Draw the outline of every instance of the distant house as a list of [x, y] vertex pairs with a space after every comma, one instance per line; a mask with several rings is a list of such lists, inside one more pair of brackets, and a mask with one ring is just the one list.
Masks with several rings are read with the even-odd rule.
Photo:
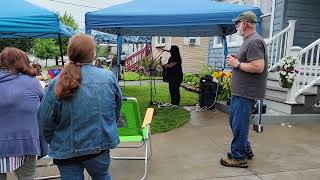
[[[209, 38], [207, 37], [164, 37], [155, 36], [153, 39], [152, 43], [153, 53], [154, 57], [157, 57], [162, 51], [162, 49], [166, 49], [169, 50], [171, 46], [172, 45], [176, 45], [179, 47], [182, 60], [182, 64], [183, 72], [199, 73], [199, 72], [203, 67], [203, 66], [207, 65], [208, 59], [208, 50]], [[165, 64], [170, 56], [170, 53], [166, 52], [165, 52], [161, 55], [162, 62]]]

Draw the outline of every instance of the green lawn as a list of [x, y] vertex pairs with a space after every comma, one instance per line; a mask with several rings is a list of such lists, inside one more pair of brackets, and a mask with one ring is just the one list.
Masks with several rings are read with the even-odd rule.
[[[152, 126], [152, 134], [158, 133], [170, 131], [170, 130], [181, 126], [188, 122], [190, 117], [189, 113], [183, 109], [183, 106], [191, 105], [195, 105], [198, 100], [198, 95], [194, 93], [186, 91], [182, 88], [180, 88], [181, 95], [181, 99], [180, 108], [156, 108], [156, 113], [153, 119]], [[142, 120], [146, 110], [149, 106], [150, 96], [150, 89], [148, 84], [143, 86], [127, 86], [122, 89], [123, 96], [130, 97], [136, 97], [138, 101]], [[164, 104], [169, 102], [169, 92], [167, 83], [162, 83], [157, 85], [156, 89], [157, 91], [155, 100]]]
[[56, 69], [60, 67], [61, 69], [62, 67], [62, 65], [58, 66], [54, 65], [56, 66], [45, 67], [45, 66], [42, 67], [42, 71], [45, 73], [48, 73], [46, 72], [50, 69]]
[[[139, 74], [135, 72], [125, 72], [124, 75], [124, 80], [127, 81], [139, 81]], [[148, 76], [141, 75], [141, 80], [147, 80], [151, 78]], [[162, 77], [157, 77], [154, 79], [162, 79]]]

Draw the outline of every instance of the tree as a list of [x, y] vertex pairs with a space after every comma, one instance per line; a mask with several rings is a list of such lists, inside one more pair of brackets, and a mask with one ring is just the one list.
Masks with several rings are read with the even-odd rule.
[[[75, 31], [78, 30], [79, 26], [71, 14], [67, 14], [67, 12], [66, 12], [62, 15], [61, 16], [59, 12], [55, 12], [58, 16], [61, 22], [66, 25], [70, 27]], [[63, 55], [66, 55], [67, 53], [67, 47], [69, 38], [62, 38], [61, 41], [62, 41]], [[57, 40], [57, 45], [59, 45], [59, 40]]]
[[96, 56], [99, 57], [105, 57], [105, 59], [108, 55], [108, 46], [100, 45], [98, 45], [96, 51]]
[[56, 41], [57, 40], [51, 39], [36, 39], [35, 42], [35, 44], [33, 48], [35, 56], [41, 59], [46, 60], [46, 68], [47, 66], [47, 60], [53, 58], [55, 58], [58, 54], [59, 56], [59, 46], [57, 46]]
[[34, 41], [31, 39], [0, 39], [0, 51], [1, 51], [6, 47], [15, 47], [20, 49], [26, 52], [30, 52], [34, 44]]
[[75, 31], [76, 30], [78, 30], [79, 26], [76, 22], [71, 14], [67, 14], [66, 12], [61, 16], [58, 12], [57, 14], [61, 22], [70, 27]]
[[[58, 65], [57, 57], [61, 56], [60, 55], [60, 46], [59, 39], [37, 39], [36, 41], [35, 39], [35, 44], [33, 47], [34, 52], [35, 56], [36, 56], [41, 59], [46, 60], [46, 67], [47, 65], [47, 60], [51, 58], [56, 58], [56, 65]], [[73, 18], [73, 17], [65, 12], [62, 16], [57, 12], [55, 12], [59, 18], [61, 22], [70, 27], [74, 30], [78, 30], [78, 25]], [[67, 50], [68, 38], [62, 38], [61, 40], [63, 52], [63, 56], [67, 54]]]

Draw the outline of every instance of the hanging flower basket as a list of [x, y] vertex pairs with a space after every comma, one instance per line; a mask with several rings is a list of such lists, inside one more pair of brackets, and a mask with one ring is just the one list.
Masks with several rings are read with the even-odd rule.
[[296, 58], [291, 56], [287, 56], [287, 57], [282, 58], [279, 65], [278, 69], [279, 73], [279, 83], [281, 87], [286, 88], [290, 88], [293, 86], [294, 80], [298, 72], [298, 71], [295, 67], [297, 60]]

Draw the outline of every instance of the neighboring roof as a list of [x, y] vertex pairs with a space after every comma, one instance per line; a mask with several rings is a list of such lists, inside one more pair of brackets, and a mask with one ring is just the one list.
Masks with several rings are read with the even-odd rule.
[[[113, 34], [105, 33], [93, 30], [91, 33], [91, 34], [94, 38], [96, 42], [100, 43], [109, 44], [116, 44], [117, 42], [117, 36]], [[150, 45], [151, 41], [151, 36], [147, 37], [148, 36], [124, 36], [123, 38], [123, 42], [128, 44], [132, 44], [149, 43]]]
[[74, 34], [73, 30], [69, 27], [65, 25], [60, 22], [57, 15], [45, 9], [32, 4], [23, 0], [9, 0], [4, 3], [3, 2], [0, 8], [0, 38], [57, 38], [59, 33], [60, 33], [62, 37], [69, 37]]
[[[184, 37], [189, 36], [209, 36], [225, 34], [231, 34], [235, 31], [234, 26], [233, 19], [243, 12], [248, 11], [253, 11], [260, 18], [261, 12], [258, 7], [248, 6], [244, 6], [208, 0], [195, 0], [191, 1], [183, 0], [134, 0], [126, 3], [110, 7], [100, 10], [86, 13], [85, 17], [86, 29], [87, 33], [92, 29], [115, 34], [145, 36], [180, 36]], [[260, 24], [260, 19], [258, 19], [258, 23]]]

